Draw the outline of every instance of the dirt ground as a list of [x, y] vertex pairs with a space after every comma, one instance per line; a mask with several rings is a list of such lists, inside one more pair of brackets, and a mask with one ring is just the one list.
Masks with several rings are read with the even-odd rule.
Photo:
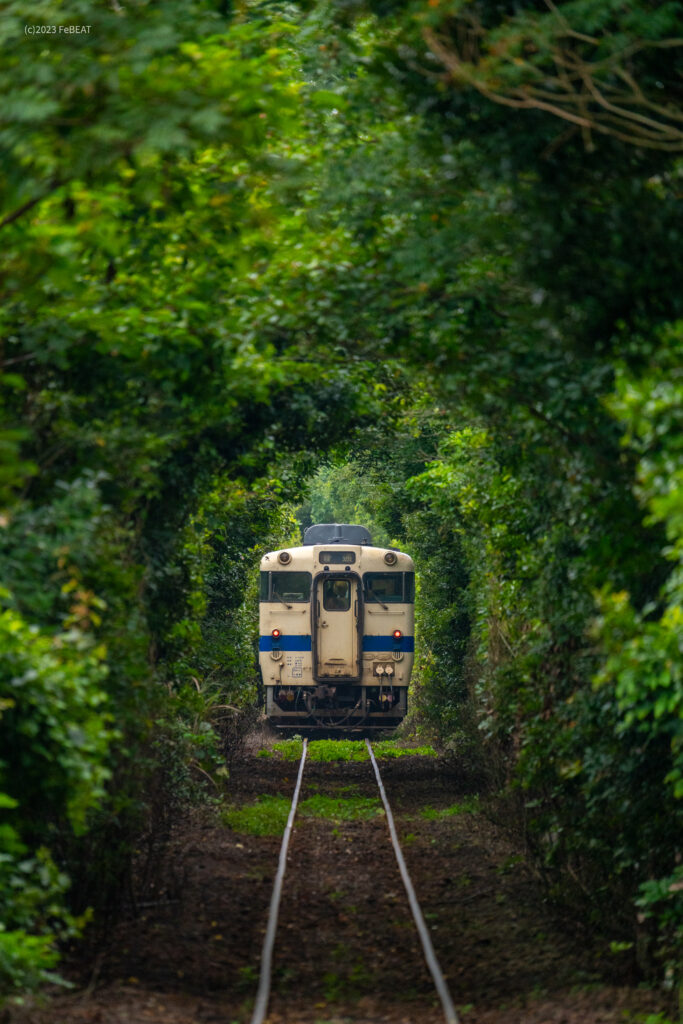
[[[423, 808], [444, 809], [466, 798], [464, 781], [436, 759], [411, 756], [381, 763], [383, 777], [415, 888], [462, 1024], [625, 1024], [668, 1009], [663, 994], [626, 986], [612, 957], [552, 915], [518, 848], [479, 810], [425, 819]], [[12, 1011], [8, 1019], [19, 1024], [248, 1024], [256, 988], [261, 948], [280, 843], [279, 837], [246, 835], [233, 831], [208, 812], [179, 821], [155, 890], [128, 919], [119, 923], [86, 965], [76, 960], [68, 968], [76, 989]], [[437, 1024], [443, 1017], [412, 920], [382, 814], [367, 820], [343, 821], [299, 817], [292, 837], [276, 944], [268, 1022], [275, 1024]], [[230, 800], [248, 803], [268, 793], [292, 797], [297, 764], [249, 756], [230, 772]], [[307, 764], [301, 800], [316, 794], [378, 796], [370, 763]]]

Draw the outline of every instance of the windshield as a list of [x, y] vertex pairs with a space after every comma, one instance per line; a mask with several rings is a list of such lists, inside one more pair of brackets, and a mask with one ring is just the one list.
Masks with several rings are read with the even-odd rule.
[[260, 597], [261, 601], [282, 601], [286, 603], [302, 603], [310, 601], [311, 579], [311, 572], [277, 571], [275, 572], [261, 572], [261, 582]]
[[365, 601], [371, 603], [412, 603], [414, 599], [414, 573], [392, 572], [378, 572], [376, 573], [365, 573], [363, 577]]

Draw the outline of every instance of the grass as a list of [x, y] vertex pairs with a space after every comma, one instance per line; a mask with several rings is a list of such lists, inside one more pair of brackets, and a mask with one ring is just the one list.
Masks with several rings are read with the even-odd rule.
[[[292, 802], [287, 798], [276, 796], [263, 796], [253, 803], [227, 808], [220, 813], [221, 821], [236, 832], [258, 836], [282, 835], [285, 827]], [[338, 823], [345, 821], [367, 820], [384, 812], [379, 799], [363, 797], [335, 797], [316, 795], [301, 802], [298, 809], [298, 816], [328, 820]]]
[[378, 741], [373, 744], [373, 750], [377, 758], [393, 758], [405, 756], [437, 757], [437, 752], [432, 746], [406, 747], [398, 745], [396, 741], [388, 740]]
[[420, 812], [421, 816], [428, 820], [443, 820], [447, 818], [464, 814], [472, 814], [477, 812], [479, 808], [478, 796], [475, 796], [461, 803], [456, 803], [445, 808], [435, 808], [428, 805], [422, 808]]
[[502, 876], [506, 875], [515, 870], [519, 865], [524, 863], [524, 859], [520, 854], [515, 854], [505, 859], [496, 869], [497, 873]]
[[366, 965], [360, 960], [351, 967], [346, 975], [329, 972], [323, 975], [324, 994], [327, 1001], [334, 1003], [353, 996], [358, 996], [372, 985], [373, 979]]
[[238, 979], [237, 987], [239, 991], [249, 991], [253, 989], [258, 981], [258, 970], [253, 966], [250, 965], [239, 968], [238, 973], [239, 981]]
[[326, 1001], [334, 1003], [350, 996], [358, 996], [372, 984], [373, 978], [362, 958], [344, 943], [339, 943], [332, 953], [332, 961], [342, 966], [339, 971], [329, 971], [323, 975], [324, 994]]
[[[343, 739], [313, 740], [308, 745], [308, 760], [320, 762], [347, 761], [359, 762], [369, 760], [368, 752], [364, 741]], [[435, 749], [430, 746], [410, 747], [402, 746], [395, 740], [384, 740], [373, 743], [373, 750], [377, 759], [395, 758], [405, 756], [416, 756], [437, 757]], [[260, 750], [256, 756], [263, 757], [277, 756], [281, 760], [299, 761], [302, 753], [302, 741], [298, 737], [274, 743], [272, 750]]]
[[299, 809], [302, 816], [332, 820], [336, 822], [356, 820], [367, 820], [384, 812], [379, 799], [363, 797], [335, 797], [316, 795], [302, 802]]
[[291, 801], [285, 797], [273, 796], [263, 796], [256, 802], [252, 804], [226, 808], [220, 814], [221, 821], [237, 832], [250, 835], [261, 836], [282, 835], [288, 818]]

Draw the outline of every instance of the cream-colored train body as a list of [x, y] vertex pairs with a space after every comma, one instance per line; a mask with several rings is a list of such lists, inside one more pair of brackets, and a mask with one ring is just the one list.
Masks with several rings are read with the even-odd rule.
[[261, 561], [260, 624], [259, 660], [265, 692], [267, 716], [275, 726], [295, 729], [305, 726], [346, 729], [391, 728], [400, 722], [407, 711], [407, 691], [414, 659], [414, 565], [406, 553], [372, 546], [369, 532], [362, 526], [323, 523], [305, 531], [303, 546], [267, 553]]

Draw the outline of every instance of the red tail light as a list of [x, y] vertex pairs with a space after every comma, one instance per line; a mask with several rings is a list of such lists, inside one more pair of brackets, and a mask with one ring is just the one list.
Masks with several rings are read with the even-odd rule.
[[400, 640], [401, 639], [403, 635], [401, 630], [399, 629], [395, 629], [392, 634], [394, 639], [396, 640]]
[[272, 630], [272, 638], [276, 640], [280, 638], [281, 636], [281, 630], [276, 628]]

